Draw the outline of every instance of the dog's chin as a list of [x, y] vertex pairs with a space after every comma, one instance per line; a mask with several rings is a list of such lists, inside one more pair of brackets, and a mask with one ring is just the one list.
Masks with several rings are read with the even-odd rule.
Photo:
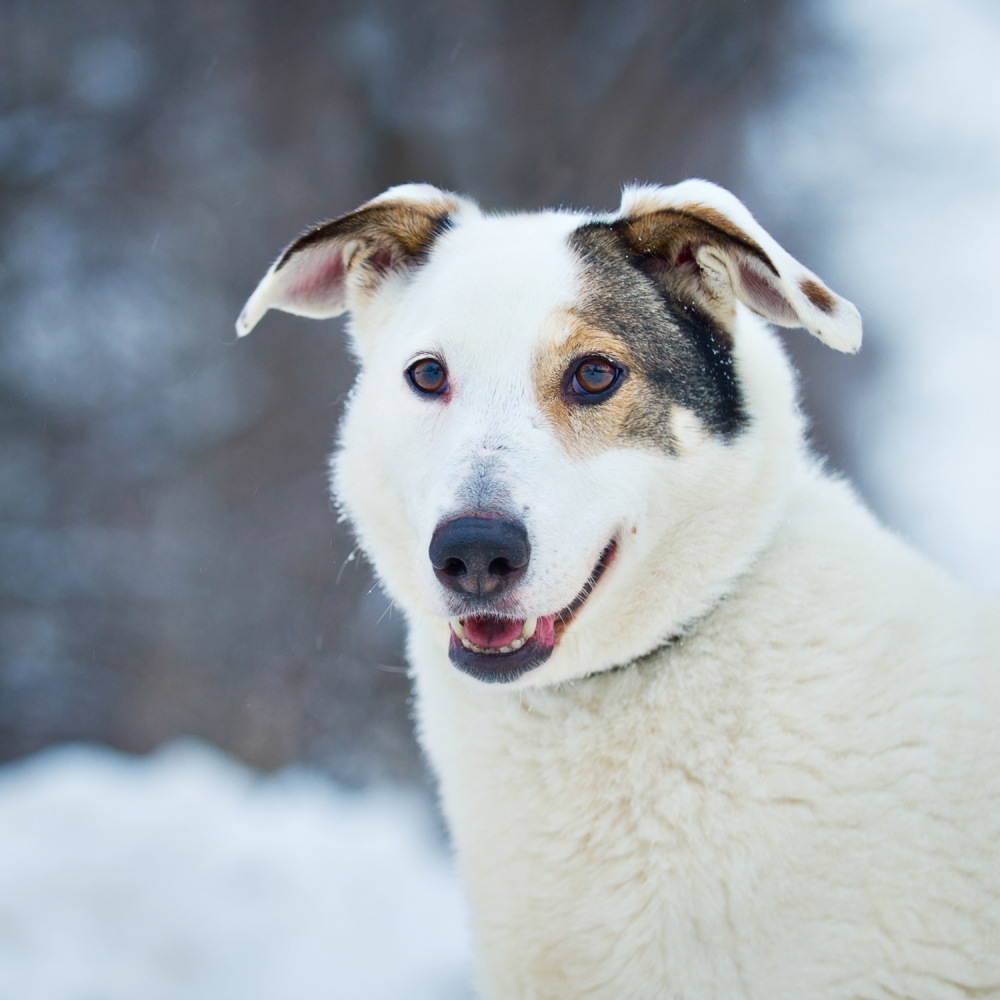
[[604, 550], [593, 571], [576, 598], [565, 608], [551, 615], [525, 619], [486, 613], [451, 619], [449, 658], [456, 667], [478, 680], [488, 683], [509, 683], [540, 666], [550, 658], [566, 630], [589, 598], [598, 582], [613, 560], [617, 550], [617, 542], [613, 539]]

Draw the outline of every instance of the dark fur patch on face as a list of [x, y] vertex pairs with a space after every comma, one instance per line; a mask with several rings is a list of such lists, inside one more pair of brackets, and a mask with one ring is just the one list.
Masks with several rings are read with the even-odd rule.
[[621, 230], [624, 224], [593, 223], [582, 224], [570, 236], [570, 245], [584, 260], [586, 289], [584, 300], [576, 310], [584, 321], [622, 341], [632, 364], [631, 377], [641, 379], [649, 390], [644, 395], [644, 405], [629, 412], [623, 429], [628, 437], [674, 452], [671, 417], [679, 406], [695, 414], [708, 431], [730, 440], [746, 426], [748, 419], [732, 359], [732, 340], [728, 331], [698, 303], [672, 288], [662, 277], [678, 257], [681, 268], [696, 267], [683, 253], [683, 240], [675, 258], [638, 253]]
[[800, 287], [803, 293], [813, 306], [829, 316], [835, 312], [835, 302], [828, 290], [818, 283], [810, 279], [805, 279], [800, 282]]

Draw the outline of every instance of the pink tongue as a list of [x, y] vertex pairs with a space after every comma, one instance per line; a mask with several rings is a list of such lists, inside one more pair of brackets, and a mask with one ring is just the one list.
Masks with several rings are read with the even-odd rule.
[[499, 648], [509, 645], [521, 636], [524, 620], [511, 620], [488, 616], [475, 616], [462, 619], [467, 640], [483, 648]]

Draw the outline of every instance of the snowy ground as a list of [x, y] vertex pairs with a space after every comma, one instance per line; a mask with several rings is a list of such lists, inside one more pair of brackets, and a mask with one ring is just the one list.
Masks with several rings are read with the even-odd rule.
[[991, 0], [820, 0], [811, 9], [830, 49], [803, 57], [788, 99], [761, 119], [754, 131], [750, 160], [755, 179], [767, 190], [775, 213], [815, 222], [819, 245], [815, 266], [831, 285], [858, 303], [866, 323], [867, 348], [877, 359], [875, 378], [860, 399], [846, 400], [862, 487], [895, 528], [963, 580], [980, 587], [1000, 591], [1000, 405], [996, 374], [1000, 367], [1000, 317], [997, 306], [1000, 255], [1000, 6]]
[[62, 747], [0, 770], [0, 996], [6, 1000], [416, 1000], [454, 1000], [469, 996], [464, 909], [456, 876], [434, 830], [426, 805], [414, 793], [388, 791], [344, 792], [318, 776], [292, 772], [264, 779], [207, 746], [184, 742], [141, 760], [91, 747]]

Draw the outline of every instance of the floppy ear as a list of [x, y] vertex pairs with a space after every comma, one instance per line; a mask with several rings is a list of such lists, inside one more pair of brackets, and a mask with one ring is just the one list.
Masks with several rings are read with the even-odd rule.
[[726, 327], [733, 318], [736, 299], [775, 325], [803, 328], [836, 350], [855, 353], [860, 348], [862, 331], [860, 314], [854, 305], [832, 292], [823, 282], [780, 247], [733, 194], [709, 182], [692, 179], [670, 187], [637, 187], [625, 189], [620, 211], [610, 222], [633, 256], [633, 261], [669, 293], [708, 312]]
[[452, 218], [464, 212], [479, 212], [476, 204], [428, 185], [404, 185], [392, 188], [348, 215], [316, 225], [293, 242], [275, 261], [245, 305], [235, 326], [239, 337], [249, 333], [269, 309], [274, 308], [305, 317], [320, 319], [338, 316], [350, 307], [349, 298], [373, 292], [391, 272], [403, 272], [424, 262], [436, 238], [452, 225]]

